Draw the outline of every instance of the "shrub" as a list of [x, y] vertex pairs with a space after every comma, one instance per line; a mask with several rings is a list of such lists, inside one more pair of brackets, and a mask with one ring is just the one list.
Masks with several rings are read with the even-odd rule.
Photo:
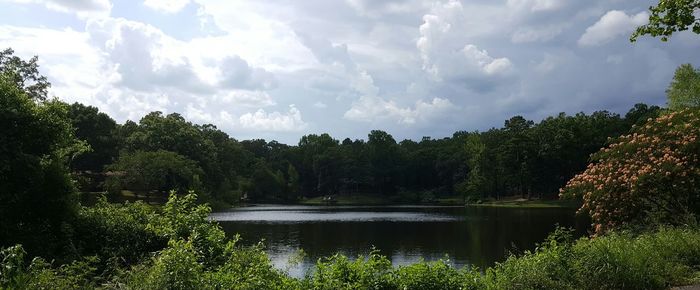
[[593, 161], [584, 172], [574, 177], [561, 191], [563, 197], [583, 197], [583, 205], [579, 211], [590, 213], [596, 234], [600, 234], [616, 228], [647, 227], [663, 224], [678, 225], [692, 225], [696, 223], [696, 216], [700, 210], [700, 122], [700, 109], [689, 109], [682, 111], [669, 113], [633, 129], [630, 134], [619, 137], [614, 143], [592, 156]]
[[393, 289], [412, 289], [419, 290], [423, 289], [427, 290], [450, 289], [484, 289], [486, 285], [482, 275], [475, 269], [466, 268], [461, 270], [450, 265], [448, 261], [441, 260], [434, 262], [428, 262], [422, 261], [411, 265], [399, 267], [393, 271], [390, 277], [390, 281]]
[[315, 271], [306, 279], [304, 288], [311, 289], [390, 289], [389, 278], [391, 267], [391, 263], [386, 257], [379, 255], [378, 250], [372, 250], [368, 257], [360, 256], [356, 259], [352, 260], [343, 255], [337, 254], [328, 258], [321, 259], [317, 262]]

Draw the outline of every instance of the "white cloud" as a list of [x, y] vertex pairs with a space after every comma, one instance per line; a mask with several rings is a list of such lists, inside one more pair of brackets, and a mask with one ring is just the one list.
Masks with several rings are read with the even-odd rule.
[[649, 15], [647, 12], [641, 12], [635, 15], [627, 15], [625, 12], [617, 10], [611, 10], [604, 15], [594, 24], [586, 29], [585, 33], [578, 39], [578, 44], [582, 46], [596, 46], [601, 45], [621, 36], [630, 34], [637, 26], [647, 24]]
[[74, 13], [81, 18], [104, 17], [109, 16], [112, 6], [110, 0], [11, 0], [11, 1], [24, 4], [30, 3], [43, 5], [47, 8], [56, 11], [66, 13]]
[[263, 91], [234, 90], [222, 95], [213, 97], [220, 102], [231, 105], [249, 107], [264, 107], [276, 105], [276, 103], [268, 93]]
[[160, 11], [167, 13], [174, 13], [178, 12], [183, 9], [186, 5], [190, 3], [190, 0], [144, 0], [144, 5], [155, 10]]
[[446, 99], [439, 98], [435, 98], [430, 102], [419, 100], [413, 108], [409, 107], [401, 107], [393, 101], [387, 101], [378, 97], [362, 96], [359, 100], [353, 103], [351, 108], [344, 114], [345, 118], [352, 121], [371, 122], [388, 119], [393, 120], [400, 124], [413, 124], [419, 121], [426, 121], [440, 116], [447, 112], [456, 109], [456, 106]]
[[319, 102], [314, 103], [313, 106], [320, 109], [324, 109], [328, 107], [328, 105], [324, 103], [319, 101]]
[[239, 117], [240, 126], [245, 129], [278, 132], [291, 132], [300, 131], [307, 128], [308, 124], [303, 121], [301, 113], [294, 105], [290, 105], [288, 113], [281, 113], [277, 111], [268, 113], [262, 109], [257, 110], [255, 113], [248, 113], [244, 114]]
[[475, 44], [463, 43], [461, 49], [456, 49], [460, 44], [461, 38], [454, 36], [460, 34], [461, 30], [452, 29], [464, 18], [462, 5], [456, 1], [450, 1], [434, 11], [435, 14], [428, 14], [423, 17], [423, 24], [419, 27], [420, 37], [415, 44], [420, 52], [423, 63], [423, 69], [429, 73], [437, 80], [468, 80], [477, 81], [492, 76], [504, 75], [510, 72], [513, 66], [510, 60], [504, 57], [496, 58], [490, 56], [486, 50], [479, 49]]

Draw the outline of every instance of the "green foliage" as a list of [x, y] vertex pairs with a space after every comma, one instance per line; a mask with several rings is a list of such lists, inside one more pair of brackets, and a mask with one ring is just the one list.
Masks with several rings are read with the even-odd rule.
[[91, 148], [90, 152], [86, 152], [77, 156], [70, 162], [71, 170], [76, 171], [88, 171], [101, 172], [105, 166], [114, 162], [118, 154], [120, 144], [116, 134], [117, 127], [117, 123], [106, 114], [100, 112], [96, 107], [83, 105], [78, 103], [70, 105], [69, 115], [77, 138], [86, 142]]
[[690, 64], [684, 64], [679, 66], [675, 72], [672, 82], [667, 90], [668, 104], [669, 109], [674, 110], [678, 110], [688, 108], [700, 107], [700, 69], [696, 69]]
[[38, 57], [36, 56], [32, 57], [28, 62], [14, 55], [14, 50], [8, 48], [0, 52], [0, 76], [7, 81], [11, 83], [17, 88], [22, 91], [25, 92], [30, 99], [38, 101], [43, 101], [47, 99], [48, 88], [51, 86], [46, 77], [39, 74], [38, 67]]
[[[93, 207], [83, 207], [79, 212], [78, 216], [73, 223], [74, 231], [74, 246], [80, 255], [97, 255], [103, 263], [111, 261], [123, 265], [128, 265], [137, 263], [148, 257], [149, 253], [157, 251], [167, 246], [168, 237], [155, 231], [154, 223], [161, 220], [156, 210], [151, 206], [139, 201], [134, 203], [118, 204], [110, 204], [103, 196]], [[105, 263], [102, 268], [109, 267]], [[182, 214], [188, 214], [185, 210]]]
[[649, 35], [653, 37], [661, 36], [661, 41], [667, 41], [674, 33], [691, 29], [695, 34], [700, 34], [700, 18], [696, 17], [698, 9], [700, 9], [700, 1], [696, 0], [660, 0], [656, 6], [650, 7], [649, 23], [638, 27], [629, 40], [635, 42], [640, 36]]
[[450, 265], [448, 261], [440, 260], [435, 262], [426, 262], [422, 261], [411, 265], [400, 267], [392, 271], [390, 281], [392, 285], [391, 289], [414, 289], [418, 290], [459, 289], [486, 289], [486, 284], [483, 277], [476, 269], [458, 269]]
[[113, 173], [106, 180], [107, 188], [114, 193], [118, 193], [124, 189], [136, 190], [143, 192], [157, 191], [158, 192], [166, 192], [171, 189], [183, 192], [189, 189], [195, 189], [196, 181], [198, 177], [204, 174], [194, 161], [190, 160], [183, 156], [169, 151], [160, 150], [153, 152], [138, 151], [131, 153], [123, 153], [116, 162], [106, 168]]
[[663, 229], [657, 232], [634, 236], [627, 234], [615, 234], [592, 239], [584, 238], [572, 243], [552, 237], [534, 252], [518, 257], [511, 257], [506, 261], [487, 271], [487, 278], [492, 289], [665, 289], [673, 285], [685, 285], [693, 282], [694, 272], [700, 257], [700, 234], [697, 230], [685, 229]]
[[73, 184], [67, 170], [67, 161], [80, 152], [86, 147], [73, 136], [67, 105], [56, 100], [36, 102], [3, 75], [0, 75], [0, 245], [7, 246], [17, 243], [24, 243], [31, 253], [35, 250], [48, 254], [61, 250], [62, 244], [62, 222], [70, 218], [74, 213], [75, 198]]
[[202, 289], [206, 286], [203, 273], [204, 266], [199, 262], [200, 258], [195, 248], [191, 242], [182, 240], [171, 240], [168, 244], [168, 248], [161, 251], [158, 256], [153, 259], [152, 264], [145, 267], [136, 267], [128, 279], [126, 284], [127, 288], [134, 289]]
[[376, 251], [372, 251], [367, 257], [360, 256], [356, 259], [352, 260], [343, 255], [337, 254], [331, 257], [320, 260], [316, 265], [314, 273], [307, 279], [305, 288], [310, 289], [373, 289], [391, 289], [389, 283], [390, 277], [391, 263], [386, 257], [382, 256]]

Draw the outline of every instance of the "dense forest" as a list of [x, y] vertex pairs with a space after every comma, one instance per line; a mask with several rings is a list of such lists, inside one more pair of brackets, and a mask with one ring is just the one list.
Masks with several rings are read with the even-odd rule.
[[447, 138], [397, 141], [389, 133], [379, 130], [370, 131], [366, 140], [336, 139], [328, 134], [313, 134], [302, 136], [297, 146], [259, 139], [238, 141], [212, 124], [193, 124], [177, 113], [165, 115], [160, 112], [153, 112], [143, 117], [138, 123], [130, 121], [119, 124], [96, 108], [75, 103], [69, 106], [69, 117], [77, 138], [85, 142], [90, 149], [69, 162], [72, 172], [81, 177], [83, 191], [108, 191], [117, 195], [122, 190], [154, 192], [166, 197], [169, 189], [184, 191], [192, 189], [205, 193], [204, 200], [235, 204], [242, 198], [257, 202], [295, 202], [303, 198], [338, 194], [396, 196], [403, 202], [420, 202], [442, 197], [457, 197], [474, 200], [516, 195], [525, 198], [556, 198], [559, 189], [572, 177], [585, 168], [590, 155], [606, 144], [608, 139], [629, 131], [631, 127], [659, 114], [660, 107], [637, 104], [623, 116], [605, 111], [568, 115], [561, 113], [536, 123], [519, 115], [506, 120], [503, 127], [481, 132], [460, 131]]

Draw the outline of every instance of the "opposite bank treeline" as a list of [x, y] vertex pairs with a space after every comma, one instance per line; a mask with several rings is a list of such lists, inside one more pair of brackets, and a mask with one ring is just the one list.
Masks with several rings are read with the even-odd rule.
[[68, 117], [77, 138], [91, 149], [70, 160], [70, 168], [79, 178], [81, 191], [107, 191], [118, 195], [123, 190], [167, 196], [167, 190], [174, 189], [183, 192], [190, 189], [203, 193], [202, 200], [216, 205], [235, 204], [242, 198], [256, 202], [295, 202], [303, 198], [340, 194], [393, 196], [404, 202], [419, 202], [439, 198], [459, 197], [473, 200], [511, 196], [555, 198], [559, 189], [572, 177], [585, 168], [590, 155], [605, 145], [609, 137], [615, 137], [627, 132], [633, 125], [659, 115], [660, 107], [637, 104], [623, 116], [605, 111], [570, 116], [562, 113], [536, 123], [519, 116], [506, 120], [504, 126], [483, 132], [460, 131], [447, 138], [397, 141], [387, 132], [376, 130], [370, 132], [366, 140], [336, 139], [328, 134], [302, 136], [297, 146], [259, 139], [251, 140], [237, 140], [210, 124], [193, 124], [177, 113], [165, 115], [160, 112], [149, 113], [138, 122], [119, 124], [96, 108], [76, 103], [68, 107]]

